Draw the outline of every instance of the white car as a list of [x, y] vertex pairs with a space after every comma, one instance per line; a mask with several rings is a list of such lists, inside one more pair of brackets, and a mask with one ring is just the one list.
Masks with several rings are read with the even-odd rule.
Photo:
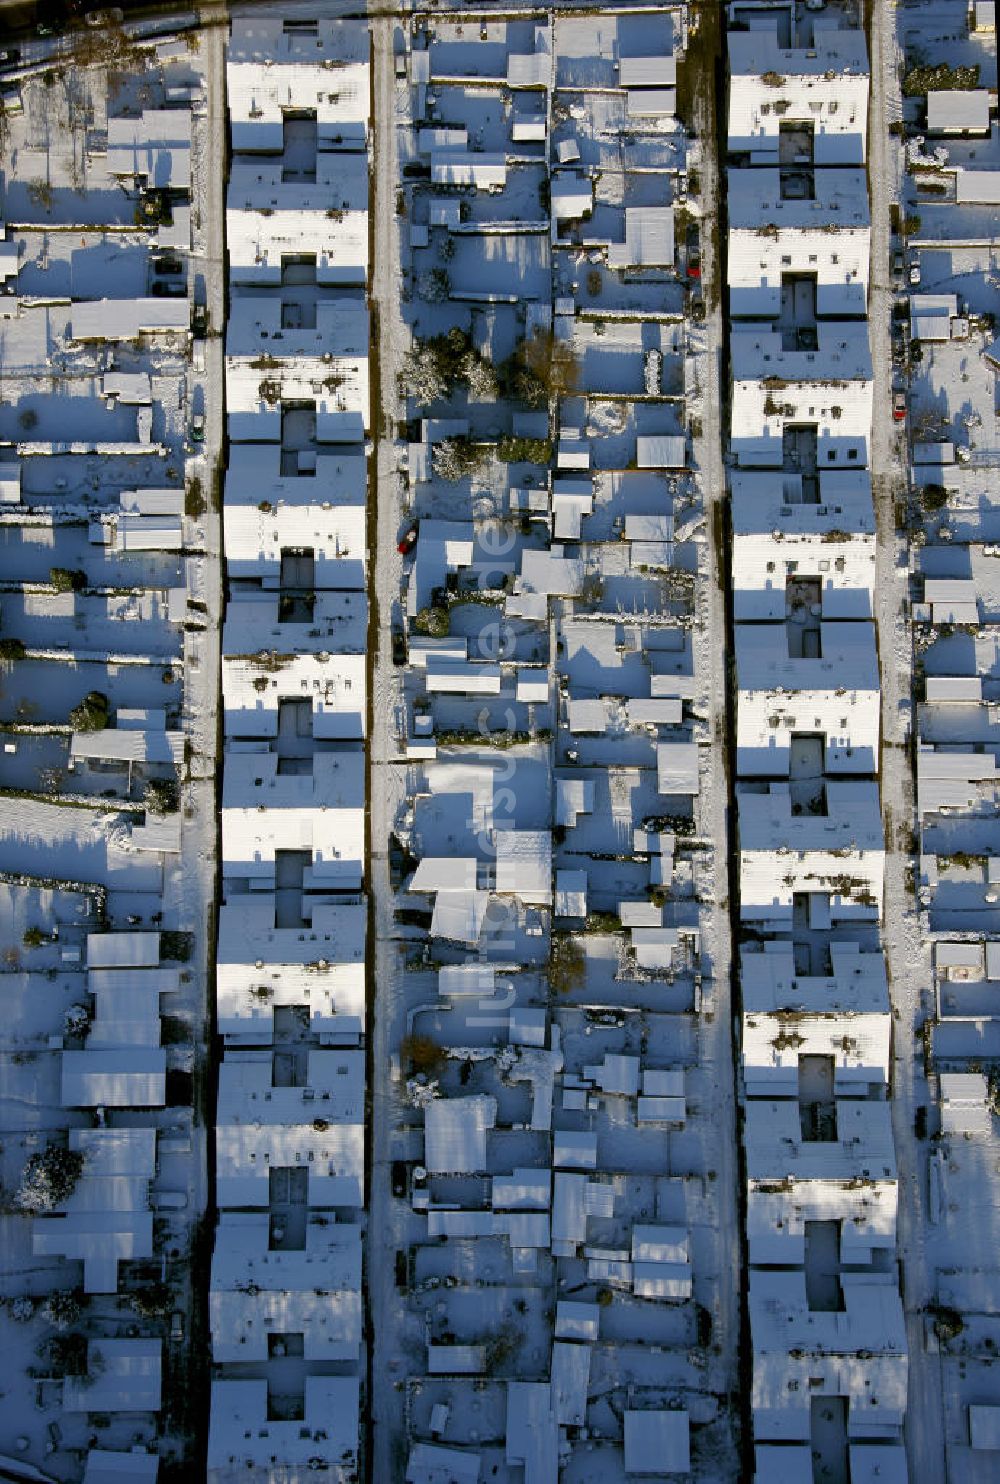
[[919, 285], [921, 281], [921, 268], [918, 260], [914, 259], [909, 266], [909, 282], [911, 286]]

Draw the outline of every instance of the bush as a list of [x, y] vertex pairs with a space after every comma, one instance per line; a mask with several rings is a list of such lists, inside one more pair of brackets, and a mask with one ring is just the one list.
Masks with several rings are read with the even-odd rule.
[[198, 519], [205, 513], [207, 506], [203, 491], [202, 480], [197, 476], [193, 476], [186, 483], [185, 492], [184, 511], [186, 516], [192, 519]]
[[585, 980], [586, 960], [582, 947], [570, 937], [565, 935], [557, 935], [552, 937], [548, 973], [548, 979], [551, 988], [562, 994], [566, 994], [582, 986]]
[[55, 1291], [46, 1298], [42, 1310], [45, 1319], [57, 1329], [64, 1330], [77, 1322], [81, 1313], [81, 1306], [77, 1296], [73, 1291]]
[[168, 1286], [160, 1281], [147, 1284], [130, 1295], [129, 1301], [134, 1311], [144, 1318], [151, 1319], [162, 1317], [170, 1310], [172, 1303], [172, 1295]]
[[450, 482], [455, 482], [475, 472], [484, 461], [485, 453], [468, 438], [456, 437], [443, 440], [433, 446], [432, 461], [434, 472], [441, 478]]
[[158, 815], [176, 812], [179, 806], [179, 786], [176, 779], [152, 779], [147, 782], [144, 793], [144, 803], [149, 812]]
[[400, 377], [400, 388], [423, 406], [448, 396], [461, 384], [466, 384], [473, 401], [496, 397], [498, 388], [497, 377], [493, 367], [474, 348], [468, 333], [456, 326], [446, 333], [415, 342], [404, 357]]
[[170, 960], [180, 962], [186, 962], [190, 960], [194, 947], [194, 936], [190, 932], [171, 930], [163, 930], [160, 935], [160, 951], [162, 960]]
[[551, 396], [564, 396], [576, 391], [579, 380], [579, 367], [571, 348], [566, 342], [557, 339], [552, 332], [539, 330], [520, 344], [501, 369], [501, 382], [507, 394], [534, 408], [546, 406]]
[[1, 638], [0, 643], [0, 660], [11, 661], [24, 659], [26, 654], [26, 647], [21, 639], [13, 638]]
[[35, 925], [24, 930], [22, 937], [22, 942], [25, 947], [31, 949], [42, 946], [47, 940], [46, 936], [42, 930]]
[[71, 1038], [79, 1038], [84, 1036], [89, 1028], [91, 1021], [90, 1009], [84, 1004], [75, 1004], [67, 1009], [64, 1015], [64, 1034]]
[[403, 1038], [400, 1048], [402, 1058], [409, 1063], [413, 1073], [422, 1073], [429, 1076], [440, 1070], [447, 1058], [440, 1045], [429, 1036], [411, 1033]]
[[34, 1299], [29, 1296], [25, 1295], [12, 1299], [8, 1307], [9, 1316], [15, 1323], [27, 1323], [34, 1317], [35, 1309]]
[[85, 572], [79, 569], [72, 570], [61, 567], [51, 567], [49, 574], [49, 581], [57, 593], [78, 592], [85, 588], [87, 580]]
[[913, 67], [905, 75], [902, 86], [904, 97], [920, 97], [931, 91], [948, 90], [975, 90], [979, 85], [980, 69], [978, 65], [951, 67], [944, 63], [932, 66], [924, 64]]
[[58, 1334], [50, 1337], [37, 1347], [36, 1353], [41, 1360], [47, 1364], [51, 1375], [58, 1378], [68, 1376], [81, 1377], [87, 1375], [88, 1365], [88, 1352], [86, 1337], [78, 1332], [64, 1335]]
[[15, 1199], [18, 1206], [23, 1210], [33, 1212], [48, 1212], [72, 1194], [83, 1170], [84, 1158], [82, 1153], [50, 1144], [45, 1150], [31, 1155], [26, 1163]]
[[95, 690], [88, 693], [80, 704], [70, 710], [69, 721], [74, 730], [82, 732], [93, 732], [104, 729], [108, 723], [110, 712], [109, 702], [107, 696]]
[[429, 303], [442, 303], [448, 300], [451, 289], [451, 283], [450, 276], [446, 269], [436, 266], [427, 273], [421, 275], [417, 283], [417, 291], [419, 296]]
[[414, 620], [414, 628], [416, 632], [432, 637], [446, 637], [450, 632], [450, 616], [449, 609], [442, 605], [434, 605], [420, 610]]
[[551, 441], [547, 439], [533, 439], [505, 436], [498, 441], [497, 455], [500, 460], [507, 463], [522, 462], [530, 462], [545, 466], [550, 462], [553, 450]]

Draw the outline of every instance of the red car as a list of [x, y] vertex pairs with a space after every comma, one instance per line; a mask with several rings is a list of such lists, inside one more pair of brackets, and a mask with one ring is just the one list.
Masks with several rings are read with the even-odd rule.
[[907, 404], [905, 391], [894, 391], [892, 407], [893, 409], [893, 419], [897, 421], [905, 421], [907, 413]]
[[409, 527], [398, 543], [398, 550], [400, 554], [405, 555], [409, 554], [416, 544], [418, 537], [418, 526], [415, 524]]

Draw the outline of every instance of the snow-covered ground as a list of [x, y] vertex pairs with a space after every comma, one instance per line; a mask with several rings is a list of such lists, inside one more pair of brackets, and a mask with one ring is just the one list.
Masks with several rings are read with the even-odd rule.
[[[0, 1397], [0, 1450], [63, 1480], [80, 1479], [91, 1440], [106, 1448], [148, 1447], [166, 1460], [191, 1456], [196, 1414], [172, 1387], [160, 1416], [62, 1412], [61, 1381], [37, 1381], [50, 1367], [34, 1353], [56, 1333], [42, 1311], [46, 1293], [81, 1288], [81, 1263], [32, 1254], [32, 1219], [10, 1203], [28, 1154], [104, 1117], [114, 1127], [156, 1127], [163, 1137], [153, 1202], [169, 1199], [171, 1209], [157, 1219], [152, 1257], [120, 1269], [120, 1294], [88, 1298], [71, 1329], [87, 1338], [152, 1335], [180, 1374], [188, 1370], [202, 1331], [186, 1254], [206, 1201], [203, 1119], [191, 1099], [205, 1074], [208, 953], [214, 892], [220, 522], [213, 506], [214, 465], [221, 447], [220, 340], [195, 353], [185, 324], [191, 303], [205, 304], [216, 327], [223, 321], [221, 182], [225, 149], [222, 37], [216, 28], [175, 41], [163, 26], [159, 51], [139, 53], [111, 36], [31, 42], [22, 49], [22, 114], [7, 109], [2, 140], [7, 236], [18, 252], [16, 315], [5, 319], [0, 349], [5, 391], [0, 433], [12, 445], [3, 456], [20, 464], [20, 502], [4, 504], [0, 537], [0, 633], [25, 645], [28, 658], [4, 660], [0, 680], [2, 818], [0, 824], [2, 979], [10, 1007], [0, 1048], [0, 1123], [3, 1146], [3, 1393]], [[161, 1027], [167, 1067], [167, 1108], [109, 1111], [62, 1107], [62, 1050], [84, 1048], [87, 1036], [67, 1031], [66, 1012], [80, 1006], [91, 1014], [85, 931], [159, 928], [178, 982]], [[104, 140], [108, 118], [166, 106], [166, 87], [191, 84], [211, 99], [209, 111], [192, 117], [190, 206], [176, 199], [172, 226], [153, 232], [137, 227], [138, 191], [110, 174]], [[143, 838], [145, 779], [175, 770], [109, 762], [103, 778], [88, 765], [70, 767], [71, 711], [92, 691], [107, 697], [108, 728], [136, 709], [183, 735], [175, 841], [165, 849]], [[98, 517], [118, 510], [122, 490], [177, 489], [185, 548], [118, 553], [99, 538]], [[72, 327], [80, 303], [98, 299], [174, 302], [183, 302], [181, 328], [159, 339], [79, 343]], [[131, 1307], [128, 1289], [163, 1279], [170, 1287], [164, 1316], [145, 1320]], [[148, 402], [110, 394], [109, 372], [148, 378]], [[35, 1294], [35, 1317], [18, 1323], [12, 1301]], [[194, 413], [205, 414], [204, 442], [189, 436]], [[174, 1310], [184, 1339], [167, 1341]], [[155, 264], [163, 260], [182, 264], [167, 276]], [[169, 293], [151, 288], [169, 275]]]

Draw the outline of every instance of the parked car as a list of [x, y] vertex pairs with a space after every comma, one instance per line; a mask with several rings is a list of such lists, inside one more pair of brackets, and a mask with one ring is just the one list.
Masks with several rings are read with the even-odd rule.
[[190, 435], [193, 442], [199, 443], [204, 441], [205, 435], [205, 420], [204, 415], [198, 414], [192, 417], [190, 428]]
[[391, 1174], [392, 1195], [397, 1198], [405, 1198], [407, 1191], [407, 1167], [405, 1161], [397, 1159], [392, 1162]]
[[901, 390], [894, 390], [892, 404], [892, 413], [894, 421], [901, 422], [905, 420], [907, 413], [907, 404], [906, 393]]
[[405, 632], [397, 625], [393, 625], [391, 634], [392, 656], [392, 661], [394, 665], [400, 666], [405, 664], [407, 660], [407, 646]]
[[686, 250], [687, 276], [692, 279], [701, 279], [700, 232], [697, 222], [690, 222], [687, 227], [685, 240]]
[[153, 297], [186, 297], [187, 289], [185, 284], [161, 279], [154, 279], [150, 291]]
[[177, 259], [166, 257], [161, 257], [153, 259], [153, 268], [155, 273], [168, 276], [179, 275], [183, 272], [183, 264]]
[[905, 264], [904, 255], [901, 250], [897, 250], [892, 253], [891, 264], [892, 277], [894, 287], [900, 288], [904, 285]]
[[413, 549], [417, 543], [419, 532], [418, 524], [414, 523], [405, 531], [398, 543], [398, 550], [400, 554], [405, 555], [409, 554]]
[[395, 1285], [401, 1289], [406, 1289], [408, 1280], [408, 1262], [406, 1252], [402, 1249], [398, 1249], [395, 1254], [394, 1267]]
[[921, 268], [918, 258], [914, 257], [910, 260], [908, 273], [910, 286], [915, 286], [919, 285], [921, 281]]
[[174, 1311], [171, 1316], [170, 1337], [170, 1342], [179, 1344], [183, 1342], [184, 1334], [184, 1314], [180, 1311]]

